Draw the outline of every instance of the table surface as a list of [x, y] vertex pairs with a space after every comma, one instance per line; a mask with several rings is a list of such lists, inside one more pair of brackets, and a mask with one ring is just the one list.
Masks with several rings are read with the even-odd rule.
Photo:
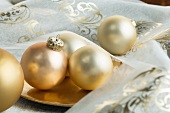
[[[13, 112], [22, 113], [24, 112], [25, 113], [32, 113], [39, 112], [58, 113], [62, 113], [66, 112], [69, 108], [70, 107], [63, 107], [48, 105], [38, 103], [27, 100], [21, 97], [15, 105], [8, 109], [9, 110], [4, 111], [4, 113], [15, 113]], [[17, 110], [19, 107], [20, 111]]]

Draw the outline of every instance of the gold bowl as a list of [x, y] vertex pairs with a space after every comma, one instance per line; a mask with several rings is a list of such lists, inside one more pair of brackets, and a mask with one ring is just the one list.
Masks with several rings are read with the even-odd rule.
[[76, 103], [82, 98], [90, 92], [82, 89], [77, 86], [71, 81], [69, 77], [66, 77], [64, 81], [58, 86], [50, 90], [45, 91], [39, 90], [36, 89], [32, 87], [25, 81], [24, 84], [24, 88], [22, 93], [21, 96], [22, 97], [28, 100], [44, 104], [57, 106], [70, 107], [74, 105]]

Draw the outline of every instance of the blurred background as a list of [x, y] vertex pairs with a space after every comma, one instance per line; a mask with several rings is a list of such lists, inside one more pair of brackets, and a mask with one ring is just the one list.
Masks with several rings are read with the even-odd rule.
[[166, 6], [170, 5], [170, 0], [141, 0], [141, 1], [151, 4], [159, 5]]
[[[141, 1], [151, 4], [159, 5], [166, 6], [170, 5], [170, 0], [141, 0]], [[13, 4], [15, 4], [19, 2], [23, 1], [25, 0], [7, 0], [9, 1]]]

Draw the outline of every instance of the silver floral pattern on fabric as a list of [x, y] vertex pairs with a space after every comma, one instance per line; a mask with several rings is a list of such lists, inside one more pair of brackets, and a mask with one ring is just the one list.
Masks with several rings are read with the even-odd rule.
[[21, 4], [16, 5], [12, 6], [9, 10], [2, 12], [0, 12], [0, 23], [9, 24], [16, 24], [22, 22], [26, 20], [30, 17], [30, 12], [29, 8], [25, 5]]
[[24, 24], [24, 25], [30, 34], [32, 36], [26, 36], [26, 35], [19, 37], [18, 42], [18, 43], [22, 43], [25, 42], [30, 41], [30, 40], [42, 35], [46, 34], [45, 30], [44, 30], [38, 21], [34, 20], [31, 20], [25, 23]]
[[100, 24], [101, 24], [103, 17], [103, 16], [100, 12], [100, 11], [96, 5], [94, 3], [90, 2], [82, 2], [76, 3], [75, 0], [72, 1], [74, 2], [70, 3], [63, 3], [62, 8], [63, 9], [66, 16], [67, 17], [77, 26], [80, 32], [83, 36], [90, 36], [92, 41], [94, 42], [98, 42], [97, 39], [97, 29]]
[[[136, 52], [138, 49], [138, 48], [142, 47], [143, 44], [151, 40], [155, 40], [156, 38], [154, 37], [160, 37], [157, 39], [160, 39], [160, 41], [156, 40], [159, 42], [161, 42], [162, 47], [163, 49], [167, 49], [168, 45], [169, 47], [169, 42], [167, 39], [165, 42], [164, 37], [168, 37], [164, 35], [166, 34], [163, 33], [151, 38], [143, 39], [141, 40], [143, 41], [139, 41], [141, 37], [145, 36], [149, 34], [154, 30], [161, 27], [163, 24], [159, 23], [152, 22], [140, 21], [135, 21], [136, 24], [135, 24], [137, 35], [137, 41], [131, 49], [132, 50], [130, 50], [124, 55], [125, 57], [131, 54], [132, 53]], [[159, 36], [162, 35], [164, 36]]]
[[169, 28], [167, 29], [161, 33], [156, 36], [155, 37], [155, 38], [161, 45], [164, 50], [170, 50], [170, 29]]
[[117, 100], [111, 102], [107, 101], [98, 107], [94, 113], [104, 113], [102, 112], [109, 113], [138, 113], [137, 111], [139, 110], [140, 112], [149, 113], [149, 111], [147, 110], [151, 109], [148, 107], [150, 103], [155, 103], [156, 106], [163, 111], [165, 111], [170, 112], [170, 104], [168, 100], [169, 98], [170, 100], [170, 88], [168, 87], [170, 84], [170, 79], [169, 75], [164, 74], [160, 74], [162, 71], [160, 69], [152, 68], [152, 69], [141, 73], [134, 78], [134, 79], [124, 86], [123, 91], [123, 95], [124, 97]]
[[170, 100], [169, 102], [170, 98], [170, 76], [168, 75], [165, 77], [161, 78], [162, 83], [160, 87], [159, 86], [159, 90], [156, 92], [155, 101], [156, 105], [163, 111], [170, 112]]
[[144, 36], [142, 35], [147, 35], [149, 33], [154, 29], [159, 27], [163, 24], [159, 23], [152, 22], [140, 21], [136, 21], [136, 29], [138, 37], [142, 36], [140, 35]]
[[18, 38], [18, 43], [21, 43], [26, 42], [31, 40], [31, 38], [25, 35]]

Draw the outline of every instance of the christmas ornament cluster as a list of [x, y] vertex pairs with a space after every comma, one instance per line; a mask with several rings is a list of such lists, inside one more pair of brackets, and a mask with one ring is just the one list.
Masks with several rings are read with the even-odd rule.
[[113, 67], [112, 60], [109, 54], [104, 51], [101, 49], [91, 45], [88, 45], [88, 43], [82, 39], [81, 39], [79, 35], [69, 32], [55, 36], [49, 37], [48, 42], [40, 42], [33, 45], [28, 48], [24, 53], [21, 60], [21, 65], [23, 69], [25, 78], [28, 84], [37, 89], [42, 90], [48, 90], [52, 88], [56, 87], [63, 81], [66, 76], [69, 76], [70, 78], [76, 85], [85, 90], [93, 90], [95, 89], [107, 79], [112, 73]]
[[104, 50], [96, 46], [90, 45], [87, 41], [83, 40], [80, 36], [74, 33], [70, 32], [50, 37], [47, 42], [40, 42], [33, 45], [27, 48], [22, 57], [20, 63], [16, 60], [17, 59], [5, 50], [0, 49], [0, 102], [4, 104], [0, 104], [0, 112], [4, 111], [11, 106], [17, 101], [21, 94], [23, 87], [24, 83], [24, 79], [28, 84], [37, 89], [42, 90], [48, 90], [58, 86], [66, 77], [70, 77], [71, 80], [79, 87], [85, 90], [94, 90], [102, 84], [112, 75], [113, 71], [114, 65], [111, 58], [109, 54], [110, 53], [114, 55], [122, 55], [131, 49], [134, 44], [136, 40], [136, 31], [135, 27], [130, 19], [122, 16], [112, 16], [105, 19], [99, 27], [97, 36], [101, 47], [105, 49]]

